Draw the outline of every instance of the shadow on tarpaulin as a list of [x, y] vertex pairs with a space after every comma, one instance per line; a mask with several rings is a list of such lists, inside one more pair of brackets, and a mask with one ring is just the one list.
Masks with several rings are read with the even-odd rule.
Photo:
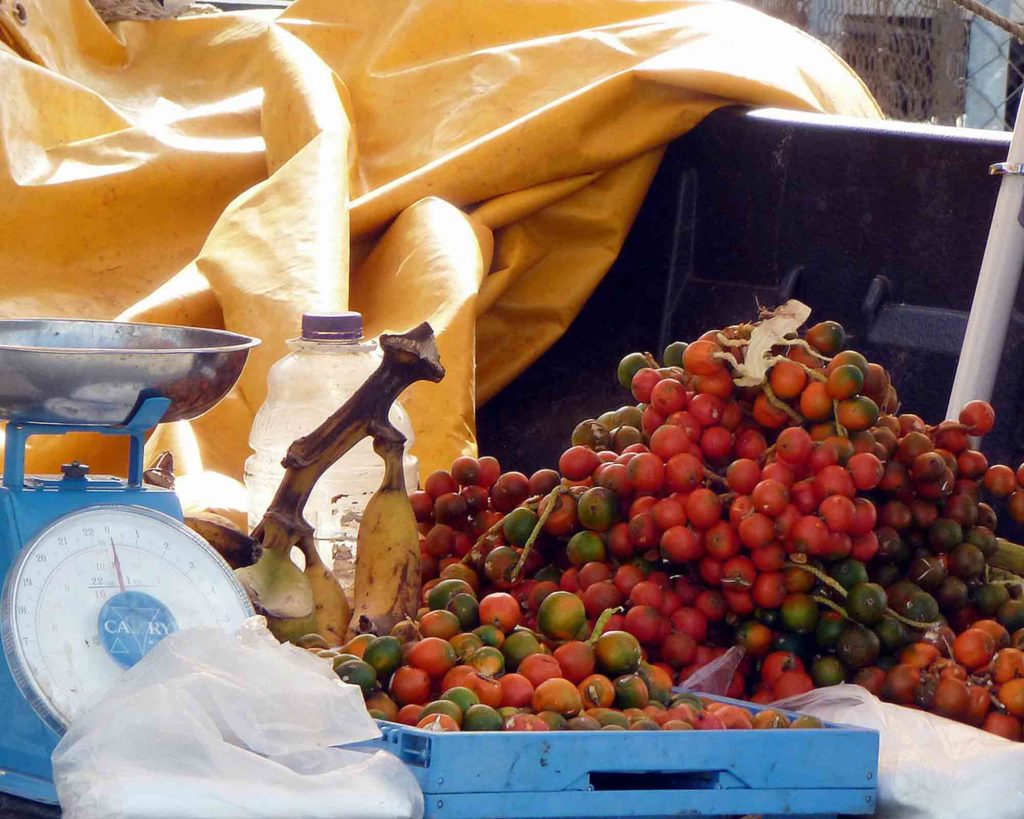
[[[480, 452], [497, 456], [505, 467], [527, 472], [556, 465], [576, 422], [631, 402], [615, 379], [616, 364], [627, 351], [652, 351], [658, 358], [668, 341], [693, 339], [709, 329], [756, 317], [758, 305], [773, 306], [794, 297], [813, 307], [813, 318], [838, 320], [846, 328], [851, 345], [890, 370], [905, 410], [936, 424], [944, 417], [999, 185], [987, 167], [1006, 158], [1010, 134], [732, 107], [718, 110], [669, 148], [619, 258], [564, 336], [540, 359], [478, 412]], [[1024, 345], [1024, 314], [1019, 293], [1002, 358], [996, 394], [997, 429], [983, 441], [990, 461], [1017, 465], [1024, 457], [1024, 407], [1020, 360]]]

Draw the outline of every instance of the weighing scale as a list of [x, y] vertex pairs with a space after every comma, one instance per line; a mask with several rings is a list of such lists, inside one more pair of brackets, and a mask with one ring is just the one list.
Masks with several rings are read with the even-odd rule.
[[[233, 386], [256, 339], [227, 332], [161, 325], [59, 320], [0, 320], [0, 418], [7, 421], [4, 466], [0, 487], [0, 576], [4, 577], [0, 609], [3, 655], [0, 661], [0, 791], [41, 802], [57, 803], [49, 757], [68, 724], [114, 685], [120, 676], [167, 635], [185, 628], [205, 626], [238, 627], [254, 611], [229, 567], [204, 540], [183, 525], [181, 505], [173, 491], [142, 484], [144, 437], [158, 422], [193, 419], [215, 405]], [[88, 465], [75, 462], [63, 465], [61, 475], [26, 476], [23, 468], [28, 437], [86, 431], [129, 438], [128, 478], [90, 475]]]

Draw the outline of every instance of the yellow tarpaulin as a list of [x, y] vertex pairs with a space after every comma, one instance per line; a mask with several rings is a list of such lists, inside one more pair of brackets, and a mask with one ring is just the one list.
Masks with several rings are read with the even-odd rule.
[[[876, 118], [880, 111], [858, 78], [827, 48], [795, 29], [736, 3], [714, 0], [300, 0], [283, 13], [233, 13], [105, 26], [85, 0], [0, 1], [0, 315], [114, 318], [228, 328], [264, 339], [229, 398], [200, 420], [160, 427], [148, 449], [173, 449], [181, 472], [213, 471], [240, 478], [251, 419], [264, 398], [266, 371], [296, 334], [303, 310], [360, 309], [372, 334], [432, 322], [448, 375], [441, 385], [417, 385], [404, 396], [418, 434], [417, 453], [428, 472], [474, 449], [474, 406], [492, 397], [559, 337], [612, 263], [660, 161], [663, 147], [716, 107], [734, 101]], [[73, 453], [99, 471], [123, 472], [122, 454], [106, 441], [76, 440]], [[67, 441], [39, 441], [30, 456], [30, 468], [50, 469], [73, 454]]]

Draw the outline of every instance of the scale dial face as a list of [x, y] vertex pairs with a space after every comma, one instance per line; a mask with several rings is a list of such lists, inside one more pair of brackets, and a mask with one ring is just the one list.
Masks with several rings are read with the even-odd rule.
[[2, 599], [3, 645], [13, 675], [24, 696], [48, 725], [61, 734], [72, 719], [112, 687], [119, 677], [170, 632], [193, 627], [237, 628], [253, 611], [246, 595], [226, 563], [205, 541], [173, 518], [140, 506], [97, 506], [71, 513], [49, 524], [22, 549], [5, 582]]

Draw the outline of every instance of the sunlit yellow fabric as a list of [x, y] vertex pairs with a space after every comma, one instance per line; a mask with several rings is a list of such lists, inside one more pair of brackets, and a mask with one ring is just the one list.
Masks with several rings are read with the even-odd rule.
[[[85, 0], [23, 0], [24, 23], [13, 17], [13, 3], [0, 3], [0, 315], [111, 318], [223, 327], [263, 338], [235, 391], [213, 411], [196, 421], [160, 427], [148, 450], [173, 449], [181, 472], [241, 475], [251, 418], [265, 396], [265, 373], [297, 333], [300, 313], [310, 309], [360, 309], [371, 333], [404, 329], [424, 319], [434, 324], [448, 376], [441, 385], [416, 385], [407, 396], [424, 470], [436, 469], [474, 448], [474, 408], [494, 395], [560, 336], [612, 263], [656, 170], [664, 147], [718, 106], [735, 101], [876, 118], [879, 110], [861, 82], [832, 52], [801, 32], [736, 3], [704, 0], [300, 0], [283, 13], [237, 13], [105, 26]], [[36, 441], [29, 467], [46, 470], [73, 453], [100, 470], [121, 471], [123, 451], [105, 440]]]

